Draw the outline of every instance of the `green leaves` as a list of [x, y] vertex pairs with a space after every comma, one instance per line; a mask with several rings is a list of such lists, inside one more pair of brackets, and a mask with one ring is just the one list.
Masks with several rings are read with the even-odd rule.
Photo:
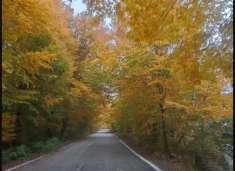
[[[97, 111], [98, 97], [97, 93], [92, 92], [95, 88], [96, 84], [91, 81], [92, 77], [88, 75], [90, 82], [83, 83], [85, 79], [78, 80], [75, 74], [82, 72], [75, 67], [76, 58], [75, 54], [77, 46], [77, 41], [72, 35], [71, 25], [72, 13], [63, 5], [62, 1], [40, 0], [36, 2], [29, 0], [21, 1], [4, 1], [3, 22], [4, 41], [3, 54], [3, 111], [6, 115], [7, 119], [3, 119], [3, 125], [8, 126], [3, 135], [5, 145], [27, 143], [33, 140], [41, 140], [51, 136], [60, 136], [63, 134], [73, 136], [66, 131], [74, 130], [77, 135], [77, 131], [84, 132], [91, 127], [91, 121], [94, 117], [94, 113]], [[14, 123], [12, 120], [11, 116], [14, 116]], [[48, 148], [52, 148], [49, 142]], [[76, 124], [84, 126], [82, 128]], [[72, 84], [77, 81], [77, 84]], [[71, 121], [75, 123], [70, 124]]]
[[25, 52], [34, 51], [32, 52], [38, 51], [42, 51], [43, 49], [48, 47], [52, 42], [52, 38], [50, 34], [51, 33], [45, 32], [41, 32], [43, 33], [33, 34], [28, 34], [24, 35], [20, 38], [19, 39], [16, 44], [20, 45], [19, 46], [18, 48]]
[[[70, 7], [65, 5], [59, 0], [55, 1], [45, 0], [34, 1], [30, 0], [17, 0], [13, 1], [4, 1], [3, 8], [3, 112], [6, 117], [3, 122], [5, 126], [4, 141], [8, 145], [16, 139], [16, 143], [29, 142], [34, 139], [43, 139], [49, 137], [58, 136], [67, 138], [82, 134], [92, 129], [96, 121], [100, 119], [108, 123], [110, 114], [112, 118], [112, 123], [117, 130], [149, 149], [157, 151], [163, 149], [169, 154], [176, 153], [184, 157], [191, 153], [188, 157], [193, 162], [199, 159], [209, 159], [211, 154], [219, 156], [218, 147], [220, 143], [215, 140], [221, 138], [223, 128], [222, 124], [215, 124], [219, 120], [232, 114], [232, 95], [222, 95], [223, 88], [232, 83], [232, 37], [231, 12], [227, 12], [231, 7], [231, 3], [212, 1], [193, 1], [147, 0], [95, 1], [85, 0], [88, 10], [75, 18]], [[107, 28], [103, 20], [107, 17], [112, 17], [112, 29]], [[53, 148], [53, 142], [48, 142], [48, 150]], [[217, 8], [222, 7], [223, 11]]]

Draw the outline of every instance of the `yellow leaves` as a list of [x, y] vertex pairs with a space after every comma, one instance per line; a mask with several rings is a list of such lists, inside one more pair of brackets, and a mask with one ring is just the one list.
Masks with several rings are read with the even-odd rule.
[[46, 30], [47, 28], [47, 24], [49, 20], [48, 7], [47, 9], [46, 4], [39, 0], [15, 0], [13, 1], [9, 0], [5, 0], [7, 1], [3, 1], [3, 29], [4, 41], [8, 42], [15, 41], [22, 35], [26, 33], [36, 33], [40, 30]]
[[232, 107], [233, 105], [232, 103], [233, 99], [231, 95], [226, 95], [222, 94], [222, 89], [221, 85], [217, 82], [205, 80], [202, 80], [200, 85], [195, 86], [195, 91], [196, 91], [198, 95], [196, 103], [197, 110], [205, 113], [210, 115], [212, 117], [217, 118], [232, 115], [233, 111]]
[[176, 108], [183, 109], [187, 111], [189, 110], [189, 106], [187, 106], [184, 104], [180, 104], [180, 103], [167, 100], [165, 102], [167, 108]]
[[203, 108], [202, 107], [202, 111], [206, 113], [215, 118], [219, 118], [229, 116], [233, 115], [232, 114], [232, 110], [231, 108], [229, 109], [226, 108], [221, 105], [222, 106], [210, 106]]
[[72, 96], [80, 96], [81, 95], [81, 91], [77, 86], [76, 88], [72, 88]]
[[10, 113], [2, 113], [2, 140], [5, 142], [9, 142], [15, 139], [16, 134], [15, 133], [15, 123], [16, 119], [15, 115], [14, 115]]
[[171, 10], [169, 14], [174, 17], [175, 15], [176, 17], [176, 11], [175, 10]]
[[83, 95], [84, 95], [90, 98], [94, 99], [98, 99], [98, 95], [92, 91], [92, 89], [87, 85], [81, 82], [76, 80], [77, 81], [74, 81], [72, 82], [73, 88], [71, 88], [71, 95], [75, 97], [79, 97]]
[[159, 84], [160, 84], [162, 83], [158, 80], [153, 80], [152, 82], [151, 80], [148, 84], [149, 86]]
[[63, 99], [61, 98], [56, 98], [49, 95], [47, 95], [44, 99], [45, 103], [47, 107], [55, 105], [61, 103]]
[[132, 39], [143, 42], [153, 43], [159, 40], [165, 40], [177, 42], [181, 39], [183, 35], [178, 30], [185, 30], [185, 35], [190, 35], [192, 30], [196, 28], [196, 30], [200, 29], [204, 21], [202, 16], [201, 18], [197, 17], [196, 20], [193, 20], [194, 13], [197, 12], [197, 16], [203, 15], [203, 10], [201, 6], [196, 3], [191, 2], [187, 4], [194, 6], [190, 10], [185, 4], [184, 8], [179, 2], [171, 0], [158, 1], [158, 0], [139, 1], [133, 0], [123, 0], [121, 8], [119, 10], [118, 16], [120, 20], [126, 27], [130, 27], [129, 35]]
[[148, 86], [153, 86], [154, 87], [158, 85], [162, 86], [164, 88], [171, 88], [172, 84], [170, 80], [165, 79], [161, 80], [163, 79], [158, 79], [148, 82]]
[[74, 87], [73, 90], [74, 93], [79, 94], [82, 92], [88, 93], [92, 90], [83, 83], [79, 81], [73, 81], [73, 83], [72, 83]]
[[198, 89], [204, 93], [211, 93], [215, 94], [214, 93], [218, 94], [220, 92], [220, 88], [222, 87], [217, 86], [219, 85], [215, 83], [217, 82], [214, 82], [206, 80], [202, 80], [200, 85], [196, 86]]
[[10, 1], [12, 0], [7, 0], [3, 2], [3, 35], [4, 43], [11, 43], [17, 41], [21, 37], [25, 35], [30, 34], [44, 32], [48, 32], [53, 35], [53, 39], [59, 43], [63, 44], [63, 47], [66, 43], [68, 49], [73, 50], [75, 42], [69, 29], [67, 21], [68, 17], [64, 9], [62, 9], [62, 4], [60, 0], [18, 0]]
[[108, 128], [110, 127], [111, 115], [110, 115], [112, 111], [112, 109], [110, 104], [106, 104], [108, 105], [100, 105], [99, 110], [99, 115], [97, 117], [97, 123], [99, 127], [104, 128]]
[[29, 74], [33, 74], [37, 72], [40, 68], [45, 69], [51, 69], [51, 62], [54, 60], [55, 56], [56, 55], [46, 51], [41, 51], [43, 52], [29, 52], [25, 54], [22, 58], [20, 62], [20, 64]]
[[176, 2], [174, 7], [176, 8], [174, 9], [180, 9], [181, 6], [180, 6], [179, 2]]
[[72, 16], [72, 14], [67, 11], [66, 10], [62, 5], [62, 1], [58, 0], [49, 0], [48, 3], [48, 5], [50, 13], [50, 23], [47, 25], [50, 25], [50, 31], [56, 41], [64, 46], [71, 51], [73, 51], [75, 47], [75, 41], [72, 36], [71, 32], [69, 29], [69, 24], [68, 20], [70, 20]]

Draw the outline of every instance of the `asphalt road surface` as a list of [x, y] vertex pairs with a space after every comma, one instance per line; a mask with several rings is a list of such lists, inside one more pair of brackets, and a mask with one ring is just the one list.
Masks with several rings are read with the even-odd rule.
[[101, 131], [91, 135], [87, 138], [82, 141], [72, 143], [64, 147], [57, 152], [47, 155], [36, 161], [22, 167], [14, 170], [16, 171], [153, 171], [155, 170], [131, 153], [127, 148], [120, 143], [118, 138], [114, 134], [110, 133], [105, 130]]

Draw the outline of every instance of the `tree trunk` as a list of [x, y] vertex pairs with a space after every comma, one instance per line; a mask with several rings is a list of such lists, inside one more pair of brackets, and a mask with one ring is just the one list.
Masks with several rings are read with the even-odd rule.
[[67, 128], [68, 122], [68, 117], [67, 116], [63, 119], [63, 123], [60, 133], [60, 138], [63, 139], [64, 137], [65, 132]]
[[21, 112], [17, 111], [16, 116], [16, 123], [15, 127], [16, 139], [15, 140], [16, 144], [21, 144], [22, 142], [22, 126], [20, 117], [21, 117], [20, 113]]
[[160, 104], [160, 108], [161, 112], [162, 116], [161, 114], [162, 129], [163, 138], [164, 150], [167, 155], [170, 156], [170, 152], [168, 143], [167, 134], [165, 122], [165, 116], [164, 118], [165, 110], [162, 104]]

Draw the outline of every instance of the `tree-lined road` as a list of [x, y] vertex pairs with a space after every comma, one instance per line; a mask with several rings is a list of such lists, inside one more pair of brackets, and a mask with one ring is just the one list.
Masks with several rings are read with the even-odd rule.
[[91, 135], [83, 141], [73, 143], [66, 146], [61, 149], [57, 152], [53, 154], [48, 155], [37, 161], [31, 163], [22, 167], [14, 170], [17, 171], [154, 171], [154, 169], [141, 160], [133, 154], [124, 146], [120, 143], [118, 137], [111, 133], [102, 131], [100, 131]]

